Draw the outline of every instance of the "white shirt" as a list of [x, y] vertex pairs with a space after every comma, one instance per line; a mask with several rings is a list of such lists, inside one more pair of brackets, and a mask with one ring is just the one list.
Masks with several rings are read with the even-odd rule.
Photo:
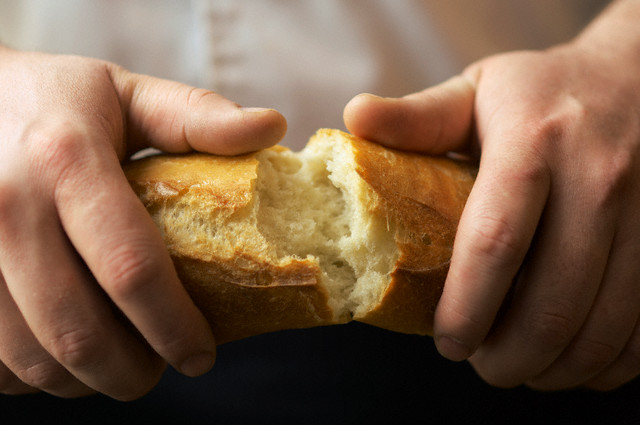
[[85, 55], [113, 61], [133, 71], [176, 80], [213, 90], [245, 106], [275, 107], [285, 115], [290, 126], [284, 143], [299, 149], [318, 127], [342, 127], [342, 109], [350, 98], [363, 91], [386, 96], [399, 96], [423, 89], [460, 72], [464, 66], [486, 55], [508, 50], [542, 48], [568, 40], [575, 35], [606, 1], [592, 0], [277, 0], [0, 0], [0, 42], [16, 48]]

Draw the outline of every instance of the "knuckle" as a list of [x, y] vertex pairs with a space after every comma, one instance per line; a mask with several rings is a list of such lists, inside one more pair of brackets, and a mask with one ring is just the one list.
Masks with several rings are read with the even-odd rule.
[[531, 140], [536, 144], [547, 149], [553, 150], [557, 148], [562, 149], [560, 145], [564, 139], [571, 136], [575, 128], [589, 120], [590, 111], [588, 105], [579, 99], [573, 96], [565, 96], [562, 101], [532, 126]]
[[126, 300], [134, 298], [137, 294], [142, 292], [152, 284], [156, 278], [160, 265], [158, 261], [142, 243], [137, 244], [132, 243], [128, 244], [123, 244], [120, 248], [113, 251], [104, 262], [104, 266], [108, 272], [107, 273], [104, 284], [108, 286], [108, 291], [114, 299]]
[[28, 136], [28, 144], [30, 156], [35, 163], [50, 167], [57, 167], [68, 162], [69, 157], [73, 158], [80, 156], [78, 152], [84, 146], [86, 137], [77, 125], [61, 120], [32, 130]]
[[498, 181], [509, 182], [502, 189], [492, 186], [487, 198], [489, 202], [474, 211], [471, 219], [475, 225], [470, 229], [470, 237], [473, 243], [470, 247], [482, 259], [490, 259], [499, 267], [519, 267], [522, 259], [529, 246], [529, 241], [532, 232], [531, 225], [527, 224], [524, 229], [521, 220], [521, 211], [514, 214], [510, 212], [512, 208], [497, 209], [507, 200], [512, 203], [512, 199], [527, 199], [549, 185], [550, 173], [547, 163], [531, 153], [498, 171], [495, 177]]
[[184, 88], [180, 87], [178, 90], [177, 96], [182, 96], [184, 100], [185, 104], [184, 110], [176, 111], [173, 115], [170, 120], [169, 130], [170, 138], [175, 138], [179, 140], [186, 141], [190, 139], [189, 131], [194, 125], [197, 126], [197, 122], [191, 120], [192, 114], [184, 114], [184, 111], [194, 111], [201, 106], [202, 103], [212, 96], [218, 96], [217, 94], [206, 89], [191, 87], [187, 89], [186, 97], [184, 94]]
[[559, 112], [547, 116], [539, 120], [536, 125], [532, 125], [529, 136], [532, 146], [543, 151], [555, 151], [569, 130], [567, 122], [572, 122], [567, 115], [567, 112]]
[[470, 237], [475, 241], [472, 247], [476, 255], [480, 258], [489, 258], [498, 263], [497, 267], [501, 268], [516, 265], [520, 258], [520, 250], [523, 245], [522, 236], [521, 232], [517, 232], [507, 218], [492, 214], [484, 214], [476, 220], [477, 225], [474, 228]]
[[83, 369], [94, 366], [100, 362], [104, 349], [101, 334], [96, 328], [83, 323], [83, 326], [63, 331], [58, 336], [53, 338], [48, 347], [51, 354], [56, 360], [66, 367], [72, 370]]
[[585, 339], [581, 339], [575, 343], [572, 349], [571, 360], [571, 367], [575, 370], [580, 372], [584, 376], [592, 375], [601, 370], [611, 363], [616, 357], [619, 351], [615, 346], [601, 341]]
[[192, 353], [195, 348], [194, 346], [200, 338], [195, 332], [195, 328], [191, 322], [184, 321], [166, 329], [162, 333], [158, 333], [154, 342], [154, 347], [159, 353], [163, 353], [171, 361], [176, 361], [173, 359], [184, 360], [183, 357]]
[[607, 367], [591, 381], [587, 382], [586, 387], [594, 390], [603, 391], [610, 391], [636, 378], [640, 375], [640, 329], [636, 328], [635, 332], [618, 357], [614, 359], [613, 363]]
[[482, 312], [473, 306], [463, 302], [456, 297], [448, 297], [441, 299], [437, 314], [438, 326], [441, 333], [453, 336], [457, 336], [461, 341], [464, 334], [465, 336], [483, 334], [486, 326], [486, 320], [483, 320]]
[[191, 87], [193, 88], [189, 88], [186, 98], [186, 103], [187, 107], [197, 106], [207, 98], [211, 96], [218, 96], [217, 94], [211, 91], [205, 89], [199, 88], [195, 88]]
[[523, 336], [528, 340], [530, 344], [543, 348], [547, 351], [556, 352], [567, 346], [574, 336], [579, 328], [579, 323], [577, 309], [573, 301], [559, 298], [545, 297], [539, 301], [532, 303], [530, 311], [525, 321], [525, 325]]
[[534, 148], [529, 148], [533, 152], [528, 153], [514, 169], [509, 171], [507, 178], [519, 188], [524, 188], [548, 186], [551, 172], [547, 163], [541, 159], [542, 155], [538, 153]]
[[53, 123], [44, 124], [37, 128], [31, 130], [26, 137], [26, 144], [28, 152], [29, 164], [32, 175], [36, 176], [45, 181], [52, 182], [54, 188], [58, 187], [66, 178], [81, 166], [86, 158], [87, 142], [87, 136], [78, 125], [64, 120], [60, 120]]
[[185, 114], [185, 111], [195, 110], [204, 100], [210, 96], [215, 95], [216, 94], [206, 89], [192, 87], [186, 88], [182, 86], [176, 86], [173, 91], [168, 94], [171, 98], [184, 102], [184, 108], [173, 111], [172, 115], [163, 117], [169, 124], [169, 130], [170, 138], [178, 138], [183, 141], [187, 136], [187, 121], [189, 118], [189, 114]]
[[32, 387], [44, 390], [53, 390], [62, 387], [69, 379], [69, 372], [52, 358], [48, 358], [34, 363], [25, 365], [16, 371], [16, 376], [23, 382]]

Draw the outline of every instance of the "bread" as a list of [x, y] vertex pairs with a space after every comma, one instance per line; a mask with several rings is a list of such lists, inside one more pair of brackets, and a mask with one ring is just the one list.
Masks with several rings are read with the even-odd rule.
[[422, 334], [431, 334], [434, 311], [447, 273], [457, 223], [474, 180], [476, 168], [469, 163], [391, 150], [337, 130], [321, 129], [311, 139], [305, 149], [298, 154], [279, 146], [243, 156], [227, 157], [199, 154], [151, 156], [125, 165], [126, 177], [160, 229], [182, 282], [211, 325], [218, 344], [271, 331], [344, 323], [355, 320], [399, 332]]

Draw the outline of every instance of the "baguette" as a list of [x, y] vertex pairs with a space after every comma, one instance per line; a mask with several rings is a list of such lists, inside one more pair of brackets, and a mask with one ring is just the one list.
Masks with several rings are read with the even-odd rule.
[[279, 146], [242, 156], [226, 157], [195, 153], [183, 155], [156, 155], [125, 164], [125, 173], [132, 187], [147, 209], [161, 232], [182, 283], [211, 325], [218, 344], [272, 331], [345, 323], [355, 320], [394, 331], [426, 335], [431, 335], [435, 308], [447, 273], [457, 224], [477, 171], [475, 165], [446, 158], [436, 158], [392, 150], [337, 130], [320, 129], [299, 154]]

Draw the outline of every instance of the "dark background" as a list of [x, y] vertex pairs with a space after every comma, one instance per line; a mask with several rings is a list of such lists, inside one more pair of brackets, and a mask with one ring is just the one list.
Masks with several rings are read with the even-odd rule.
[[200, 378], [190, 379], [168, 370], [159, 385], [145, 397], [133, 402], [118, 402], [102, 396], [65, 400], [42, 394], [26, 396], [0, 396], [0, 424], [134, 424], [138, 423], [215, 424], [489, 424], [640, 424], [640, 379], [614, 391], [603, 393], [577, 390], [553, 393], [541, 393], [522, 388], [505, 390], [491, 387], [478, 378], [468, 364], [450, 362], [438, 356], [431, 338], [397, 334], [355, 323], [349, 325], [284, 332], [250, 338], [219, 347], [217, 363], [211, 372]]

